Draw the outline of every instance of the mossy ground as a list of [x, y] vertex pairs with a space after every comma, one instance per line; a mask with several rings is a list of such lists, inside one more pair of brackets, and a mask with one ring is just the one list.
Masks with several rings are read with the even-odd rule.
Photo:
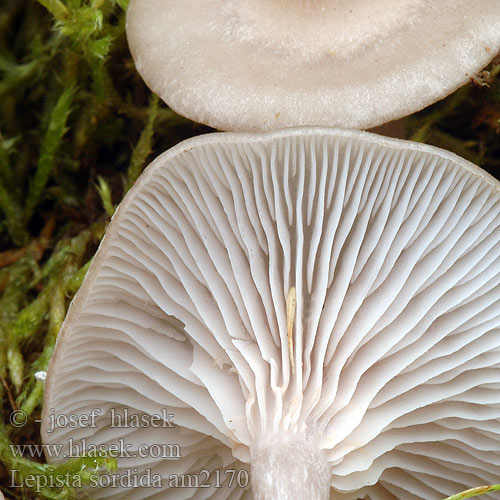
[[[17, 484], [34, 474], [52, 483], [51, 478], [69, 473], [85, 482], [96, 469], [102, 471], [113, 468], [114, 460], [104, 457], [85, 458], [54, 467], [44, 464], [43, 457], [19, 457], [13, 451], [12, 444], [40, 444], [38, 422], [43, 396], [43, 382], [34, 378], [36, 372], [45, 370], [69, 302], [79, 286], [116, 205], [149, 161], [158, 154], [181, 140], [210, 130], [180, 117], [159, 102], [141, 82], [128, 51], [124, 30], [126, 0], [0, 0], [0, 395], [2, 407], [0, 422], [0, 489], [7, 499], [72, 499], [75, 493], [71, 484], [40, 488], [12, 488], [13, 470]], [[485, 72], [472, 78], [470, 83], [443, 101], [407, 119], [407, 137], [449, 149], [483, 167], [496, 177], [500, 177], [500, 76], [500, 60]]]

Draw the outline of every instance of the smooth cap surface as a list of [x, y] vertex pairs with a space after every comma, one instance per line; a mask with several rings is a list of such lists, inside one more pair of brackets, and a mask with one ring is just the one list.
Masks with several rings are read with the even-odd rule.
[[293, 126], [322, 125], [364, 129], [374, 127], [417, 111], [451, 93], [484, 67], [500, 51], [500, 2], [496, 0], [329, 0], [131, 0], [127, 17], [127, 34], [131, 51], [138, 70], [150, 88], [178, 113], [221, 130], [261, 131]]

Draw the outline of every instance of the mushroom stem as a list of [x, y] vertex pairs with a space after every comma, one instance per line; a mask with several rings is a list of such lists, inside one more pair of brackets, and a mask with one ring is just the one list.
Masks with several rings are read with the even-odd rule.
[[330, 496], [330, 469], [326, 456], [310, 442], [304, 439], [290, 437], [286, 435], [260, 441], [260, 445], [252, 449], [251, 473], [252, 481], [252, 489], [255, 500], [295, 500], [299, 498], [306, 498], [310, 500], [328, 500]]

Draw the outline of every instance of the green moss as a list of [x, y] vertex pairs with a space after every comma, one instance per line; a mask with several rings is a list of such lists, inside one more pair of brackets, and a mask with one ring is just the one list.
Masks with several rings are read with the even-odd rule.
[[[127, 48], [124, 30], [126, 0], [3, 0], [0, 13], [0, 292], [0, 393], [2, 408], [0, 429], [0, 488], [7, 498], [71, 499], [76, 495], [70, 480], [54, 486], [13, 488], [11, 470], [16, 470], [15, 479], [20, 484], [31, 475], [37, 475], [49, 485], [65, 474], [88, 484], [92, 474], [112, 470], [116, 464], [111, 457], [86, 457], [55, 466], [43, 463], [43, 457], [17, 457], [16, 444], [40, 444], [38, 423], [43, 397], [43, 382], [35, 380], [34, 373], [46, 369], [70, 300], [79, 287], [115, 206], [135, 181], [146, 164], [156, 155], [181, 140], [209, 130], [176, 115], [148, 91], [137, 74]], [[407, 119], [408, 133], [411, 138], [451, 149], [498, 175], [500, 157], [500, 81], [497, 77], [500, 66], [493, 64], [488, 75], [457, 92], [442, 102]], [[16, 411], [27, 421], [18, 427], [10, 420]]]
[[[43, 394], [43, 382], [35, 380], [34, 373], [46, 369], [70, 299], [79, 287], [115, 206], [133, 183], [152, 156], [203, 129], [180, 117], [159, 103], [157, 97], [151, 95], [136, 73], [127, 48], [124, 31], [124, 12], [127, 2], [116, 0], [4, 0], [0, 14], [0, 165], [0, 368], [2, 408], [0, 431], [0, 488], [8, 498], [73, 498], [75, 493], [71, 480], [77, 479], [88, 483], [92, 474], [115, 467], [114, 459], [105, 457], [87, 457], [54, 467], [43, 463], [43, 457], [16, 457], [15, 444], [39, 444], [39, 421]], [[40, 475], [40, 483], [56, 487], [12, 487], [13, 471], [18, 484], [29, 483], [31, 475]], [[13, 426], [10, 420], [17, 410], [25, 421], [21, 427]], [[66, 484], [58, 484], [56, 480], [68, 473]], [[161, 128], [162, 133], [156, 141], [154, 132]]]
[[500, 490], [500, 485], [493, 485], [489, 486], [482, 486], [470, 489], [449, 497], [444, 500], [463, 500], [474, 497], [482, 495], [486, 493], [492, 492]]

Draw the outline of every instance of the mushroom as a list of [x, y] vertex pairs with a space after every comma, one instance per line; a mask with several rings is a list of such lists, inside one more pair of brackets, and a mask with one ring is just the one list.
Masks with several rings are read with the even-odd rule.
[[292, 1], [278, 0], [130, 0], [127, 16], [127, 38], [137, 69], [149, 87], [177, 112], [191, 119], [222, 130], [245, 131], [262, 131], [293, 126], [322, 125], [361, 129], [371, 128], [419, 110], [451, 93], [488, 64], [500, 49], [500, 2], [496, 0], [397, 0], [296, 0]]
[[99, 450], [119, 453], [116, 476], [102, 476], [90, 493], [92, 498], [169, 499], [194, 498], [276, 500], [296, 498], [356, 500], [437, 500], [465, 488], [496, 481], [500, 475], [500, 184], [476, 166], [452, 154], [430, 146], [380, 137], [370, 133], [305, 127], [259, 135], [230, 133], [206, 135], [185, 141], [157, 158], [146, 170], [119, 207], [64, 322], [47, 374], [42, 425], [43, 442], [61, 447], [61, 457]]

